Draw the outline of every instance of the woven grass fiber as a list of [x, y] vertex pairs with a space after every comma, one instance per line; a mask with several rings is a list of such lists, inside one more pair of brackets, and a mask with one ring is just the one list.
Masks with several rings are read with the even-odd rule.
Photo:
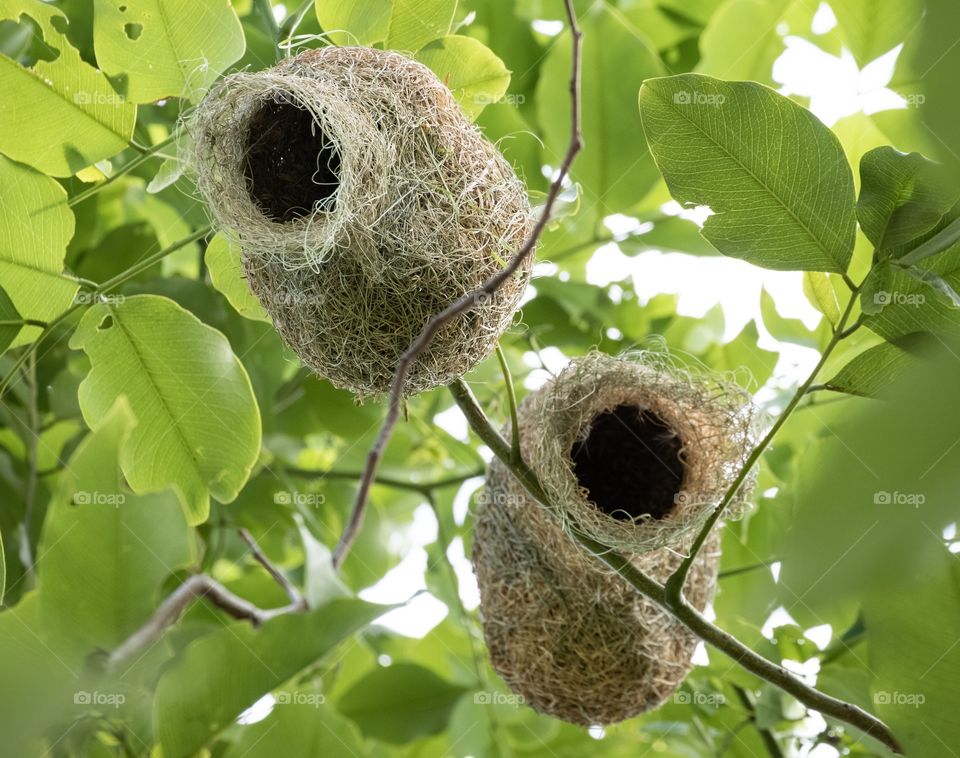
[[[198, 186], [216, 226], [241, 246], [246, 277], [285, 341], [312, 370], [362, 397], [387, 392], [399, 357], [433, 315], [504, 267], [532, 228], [532, 214], [523, 185], [502, 155], [465, 117], [448, 90], [428, 68], [399, 54], [358, 47], [323, 47], [289, 58], [268, 71], [230, 74], [214, 86], [196, 110], [188, 126], [194, 142]], [[529, 278], [529, 263], [493, 297], [488, 297], [441, 329], [428, 350], [411, 366], [405, 394], [410, 395], [453, 381], [486, 357], [510, 323]]]
[[[567, 533], [572, 526], [627, 554], [636, 567], [661, 583], [678, 567], [711, 506], [719, 500], [745, 458], [754, 423], [747, 395], [717, 378], [678, 370], [662, 355], [647, 353], [618, 358], [595, 353], [572, 361], [560, 375], [524, 400], [519, 410], [521, 450], [552, 500], [551, 511], [536, 502], [498, 459], [491, 463], [477, 513], [472, 559], [481, 595], [481, 617], [492, 664], [512, 690], [537, 710], [580, 725], [613, 723], [656, 708], [670, 697], [689, 672], [697, 639], [670, 615], [580, 549]], [[720, 539], [713, 533], [687, 576], [685, 595], [701, 611], [715, 592]], [[748, 500], [753, 481], [749, 478], [736, 499], [735, 510]]]

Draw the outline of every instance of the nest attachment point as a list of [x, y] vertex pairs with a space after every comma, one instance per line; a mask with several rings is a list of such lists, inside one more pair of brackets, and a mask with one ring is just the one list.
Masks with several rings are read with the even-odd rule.
[[[554, 517], [531, 497], [499, 461], [492, 462], [476, 519], [472, 560], [481, 595], [480, 611], [491, 664], [512, 690], [534, 709], [583, 726], [615, 723], [659, 707], [675, 692], [691, 669], [697, 638], [673, 617], [579, 548], [560, 527]], [[713, 534], [693, 565], [685, 587], [686, 598], [702, 611], [715, 590], [720, 542]], [[662, 582], [677, 568], [689, 543], [685, 541], [678, 545], [632, 556], [632, 562], [646, 574]]]
[[[399, 358], [431, 317], [505, 267], [532, 229], [532, 214], [523, 184], [499, 151], [466, 119], [448, 90], [428, 68], [399, 54], [358, 47], [327, 47], [305, 52], [263, 72], [232, 74], [214, 86], [191, 118], [198, 186], [216, 225], [241, 246], [246, 277], [285, 341], [311, 369], [362, 397], [387, 392]], [[451, 382], [484, 358], [510, 324], [529, 277], [529, 263], [501, 289], [446, 325], [409, 371], [406, 395]]]
[[[743, 466], [755, 440], [758, 417], [748, 395], [736, 385], [706, 372], [698, 373], [674, 365], [665, 353], [641, 352], [616, 358], [595, 352], [572, 361], [553, 381], [526, 399], [529, 423], [527, 461], [538, 475], [555, 508], [562, 526], [572, 527], [617, 550], [634, 553], [658, 549], [699, 528], [725, 494]], [[751, 495], [753, 475], [742, 485], [725, 512], [728, 519], [740, 515]]]

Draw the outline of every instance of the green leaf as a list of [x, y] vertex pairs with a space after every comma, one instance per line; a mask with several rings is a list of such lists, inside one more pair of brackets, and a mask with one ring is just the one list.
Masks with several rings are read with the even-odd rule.
[[761, 312], [764, 325], [773, 337], [779, 341], [792, 343], [815, 349], [819, 349], [819, 340], [816, 334], [805, 326], [803, 320], [783, 317], [777, 309], [775, 301], [765, 288], [761, 292]]
[[[579, 21], [583, 32], [581, 95], [581, 129], [585, 143], [572, 168], [572, 178], [583, 185], [586, 209], [597, 208], [603, 215], [625, 211], [641, 200], [657, 180], [657, 171], [644, 144], [642, 123], [630, 103], [645, 79], [663, 74], [664, 70], [657, 54], [647, 44], [641, 33], [618, 12], [605, 3], [594, 3]], [[556, 166], [560, 163], [570, 140], [570, 104], [571, 38], [568, 31], [556, 39], [544, 64], [536, 93], [536, 105], [549, 161]]]
[[132, 102], [145, 103], [168, 97], [181, 97], [196, 101], [221, 72], [243, 55], [245, 48], [243, 29], [230, 3], [225, 0], [95, 0], [94, 41], [98, 63], [113, 80], [122, 94]]
[[860, 165], [862, 187], [857, 206], [858, 219], [867, 238], [874, 244], [877, 257], [898, 256], [897, 250], [931, 230], [956, 203], [958, 195], [952, 188], [943, 166], [932, 162], [917, 153], [903, 154], [889, 147], [882, 147], [869, 151], [863, 158]]
[[217, 233], [211, 240], [205, 252], [204, 258], [213, 286], [224, 295], [237, 312], [246, 318], [271, 323], [270, 318], [257, 299], [251, 292], [243, 272], [239, 245], [232, 243], [221, 233]]
[[876, 397], [902, 377], [915, 360], [907, 350], [895, 344], [885, 343], [873, 347], [859, 354], [848, 363], [831, 379], [824, 384], [830, 390], [869, 397]]
[[84, 315], [69, 345], [75, 349], [83, 348], [91, 360], [91, 371], [80, 386], [79, 398], [85, 421], [96, 430], [120, 395], [125, 396], [138, 423], [121, 448], [120, 462], [123, 471], [134, 492], [145, 493], [173, 486], [192, 524], [204, 522], [209, 512], [209, 496], [225, 503], [236, 498], [260, 452], [260, 416], [247, 373], [222, 335], [168, 299], [150, 294], [95, 305]]
[[125, 401], [121, 400], [107, 415], [98, 429], [83, 441], [69, 461], [61, 489], [49, 508], [39, 555], [40, 576], [44, 587], [40, 597], [44, 628], [58, 640], [58, 649], [71, 650], [79, 659], [96, 648], [110, 650], [121, 643], [150, 617], [158, 602], [158, 590], [164, 578], [193, 559], [188, 528], [176, 498], [171, 492], [147, 496], [134, 496], [124, 491], [118, 460], [120, 449], [135, 422]]
[[762, 349], [758, 345], [759, 335], [756, 322], [750, 321], [736, 337], [726, 344], [717, 346], [707, 354], [705, 360], [715, 370], [733, 373], [740, 384], [749, 389], [757, 389], [763, 386], [771, 376], [778, 360], [779, 353]]
[[297, 514], [296, 519], [304, 551], [304, 595], [310, 607], [317, 607], [335, 598], [352, 596], [349, 590], [343, 583], [333, 564], [331, 552], [327, 546], [315, 538], [305, 525], [301, 516]]
[[57, 52], [54, 60], [39, 60], [32, 69], [24, 68], [5, 56], [0, 55], [0, 142], [0, 151], [45, 173], [57, 176], [67, 176], [125, 149], [133, 132], [137, 107], [117, 94], [103, 74], [82, 60], [79, 53], [57, 29], [66, 26], [67, 20], [60, 10], [38, 0], [0, 0], [0, 19], [20, 20], [22, 14], [34, 19], [39, 26], [47, 46]]
[[457, 0], [393, 0], [386, 40], [386, 48], [414, 52], [433, 40], [447, 35], [450, 31], [457, 5]]
[[927, 549], [934, 552], [933, 566], [922, 574], [922, 580], [911, 583], [909, 591], [873, 592], [865, 599], [864, 608], [869, 644], [869, 664], [876, 677], [872, 685], [874, 704], [878, 716], [886, 722], [901, 741], [907, 755], [928, 756], [949, 755], [951, 746], [960, 745], [960, 723], [957, 719], [957, 682], [960, 677], [960, 649], [955, 631], [960, 627], [960, 567], [956, 556], [931, 541]]
[[18, 323], [23, 319], [4, 289], [0, 286], [0, 353], [5, 352], [21, 330], [22, 325]]
[[449, 35], [433, 41], [417, 53], [416, 58], [431, 69], [451, 91], [469, 120], [475, 120], [486, 105], [497, 102], [507, 91], [510, 81], [510, 73], [500, 59], [488, 48], [476, 39], [458, 35]]
[[340, 698], [338, 707], [341, 712], [356, 722], [365, 735], [394, 744], [401, 744], [425, 736], [439, 733], [445, 729], [454, 705], [467, 689], [441, 679], [431, 670], [415, 664], [400, 663], [375, 669], [358, 682]]
[[235, 622], [192, 643], [162, 677], [157, 687], [154, 709], [154, 728], [166, 758], [185, 758], [192, 755], [232, 723], [240, 713], [260, 698], [327, 654], [338, 644], [371, 622], [388, 609], [354, 599], [337, 599], [308, 613], [279, 616], [255, 630], [246, 622]]
[[6, 559], [3, 545], [2, 534], [0, 534], [0, 604], [2, 606], [6, 588]]
[[318, 21], [333, 43], [337, 45], [370, 45], [384, 40], [387, 36], [392, 4], [391, 0], [315, 0], [315, 9]]
[[750, 82], [725, 82], [701, 75], [688, 74], [645, 82], [640, 92], [640, 106], [650, 148], [674, 198], [686, 206], [709, 205], [715, 213], [706, 222], [701, 233], [722, 253], [772, 269], [844, 272], [852, 256], [856, 225], [853, 176], [838, 139], [808, 111], [766, 87]]
[[838, 324], [841, 316], [839, 304], [836, 293], [829, 277], [825, 274], [818, 272], [805, 272], [803, 276], [803, 291], [811, 305], [819, 312], [823, 314], [832, 325]]
[[923, 15], [923, 2], [919, 0], [832, 0], [830, 6], [836, 15], [843, 38], [861, 68], [901, 44], [916, 27]]
[[310, 758], [341, 755], [360, 756], [369, 754], [356, 728], [330, 706], [324, 704], [324, 697], [319, 691], [295, 689], [283, 692], [285, 702], [278, 700], [269, 716], [261, 721], [239, 729], [239, 738], [225, 753], [226, 758]]
[[925, 260], [918, 271], [907, 270], [895, 266], [874, 268], [878, 272], [871, 286], [873, 290], [872, 302], [867, 291], [862, 296], [865, 326], [890, 341], [918, 331], [926, 331], [938, 334], [960, 334], [960, 309], [954, 306], [952, 300], [936, 289], [937, 279], [955, 292], [960, 289], [960, 257], [951, 253], [945, 253]]
[[933, 236], [914, 249], [899, 258], [897, 262], [901, 265], [911, 265], [947, 250], [960, 242], [960, 217], [953, 220]]
[[[74, 233], [74, 217], [67, 204], [67, 195], [57, 182], [23, 165], [0, 156], [0, 279], [18, 318], [28, 318], [46, 321], [52, 320], [70, 305], [79, 287], [61, 275], [67, 245]], [[21, 329], [13, 346], [29, 341], [40, 332], [35, 326]]]

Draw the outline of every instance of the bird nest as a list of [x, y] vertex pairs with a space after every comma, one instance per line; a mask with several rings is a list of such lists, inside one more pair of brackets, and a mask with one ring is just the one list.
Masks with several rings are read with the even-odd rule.
[[[399, 54], [358, 47], [324, 47], [291, 58], [264, 72], [230, 74], [213, 87], [191, 118], [198, 186], [216, 225], [241, 246], [245, 275], [282, 337], [311, 369], [363, 397], [387, 391], [399, 358], [431, 317], [502, 269], [522, 245], [533, 224], [524, 186], [498, 150], [466, 119], [447, 88], [426, 67]], [[479, 298], [475, 307], [446, 324], [408, 373], [407, 395], [452, 382], [487, 355], [510, 323], [529, 278], [529, 262], [493, 296]]]
[[[657, 708], [673, 694], [691, 669], [697, 638], [670, 615], [576, 545], [547, 510], [531, 498], [503, 465], [495, 460], [491, 465], [476, 520], [472, 559], [481, 595], [480, 610], [486, 643], [493, 667], [515, 693], [534, 709], [577, 725], [612, 724]], [[714, 593], [719, 556], [718, 539], [711, 537], [693, 565], [685, 586], [685, 597], [702, 611]], [[633, 565], [661, 583], [678, 567], [689, 544], [685, 541], [677, 546], [633, 555]]]
[[[700, 527], [741, 473], [756, 436], [757, 415], [748, 395], [736, 385], [706, 372], [699, 373], [677, 367], [664, 354], [644, 352], [618, 358], [595, 352], [572, 361], [551, 383], [526, 399], [527, 461], [537, 474], [563, 527], [578, 530], [610, 548], [635, 553], [657, 549]], [[724, 511], [728, 518], [739, 516], [748, 501], [754, 477], [749, 474]]]

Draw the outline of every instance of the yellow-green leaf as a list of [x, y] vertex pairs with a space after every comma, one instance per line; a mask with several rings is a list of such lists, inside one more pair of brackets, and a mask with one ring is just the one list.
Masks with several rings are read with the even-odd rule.
[[436, 40], [420, 50], [416, 57], [431, 69], [452, 92], [467, 117], [474, 121], [486, 105], [496, 102], [505, 94], [510, 82], [510, 74], [502, 60], [478, 40], [460, 35], [449, 35]]
[[38, 0], [0, 0], [0, 19], [19, 20], [24, 15], [36, 21], [48, 47], [57, 52], [54, 61], [39, 60], [33, 68], [25, 68], [4, 55], [0, 55], [0, 152], [54, 176], [68, 176], [127, 147], [136, 119], [136, 107], [115, 91], [102, 73], [82, 60], [79, 53], [58, 29], [66, 27], [67, 21], [60, 10]]
[[245, 40], [240, 22], [228, 0], [95, 0], [94, 41], [98, 63], [130, 101], [141, 103], [175, 95], [196, 101], [224, 69], [243, 56]]

